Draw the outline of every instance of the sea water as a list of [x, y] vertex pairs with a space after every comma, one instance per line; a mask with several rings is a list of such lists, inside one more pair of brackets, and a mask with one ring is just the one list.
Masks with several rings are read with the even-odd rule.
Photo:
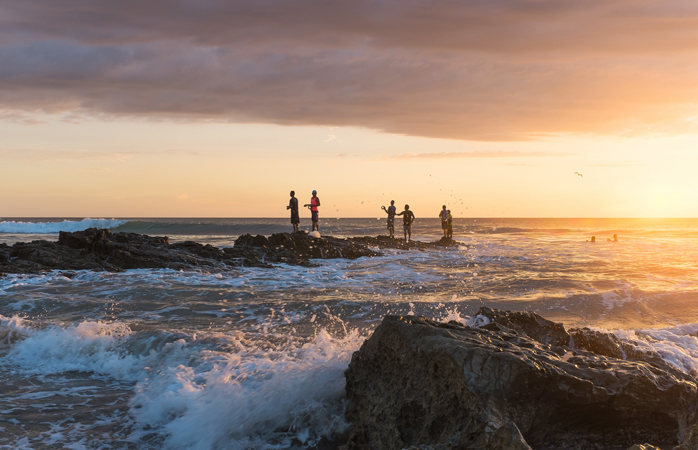
[[[458, 248], [421, 251], [382, 250], [384, 257], [318, 261], [320, 267], [308, 268], [282, 265], [274, 269], [236, 268], [224, 273], [163, 270], [132, 270], [121, 273], [78, 271], [70, 279], [58, 272], [39, 275], [6, 275], [0, 279], [0, 448], [233, 449], [258, 448], [306, 448], [345, 430], [344, 372], [352, 355], [386, 314], [421, 315], [437, 320], [477, 324], [476, 310], [481, 306], [534, 312], [567, 325], [610, 330], [660, 354], [672, 365], [690, 374], [698, 371], [698, 219], [454, 219], [454, 237], [460, 244]], [[74, 231], [95, 226], [120, 231], [169, 236], [172, 241], [190, 240], [230, 247], [241, 233], [268, 234], [291, 230], [287, 219], [16, 219], [0, 219], [0, 243], [41, 239], [56, 240], [59, 230]], [[385, 234], [385, 219], [321, 219], [321, 234], [340, 236]], [[429, 242], [443, 236], [438, 219], [417, 219], [412, 237]], [[619, 242], [606, 241], [617, 233]], [[594, 234], [596, 244], [585, 242]]]

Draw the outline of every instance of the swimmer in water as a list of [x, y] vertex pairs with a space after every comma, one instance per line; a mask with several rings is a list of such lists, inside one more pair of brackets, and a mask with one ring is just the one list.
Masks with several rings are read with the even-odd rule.
[[389, 237], [394, 239], [394, 220], [396, 213], [396, 208], [394, 205], [395, 201], [391, 199], [391, 205], [386, 209], [383, 205], [381, 208], [386, 212], [388, 216], [387, 223], [387, 228], [389, 233]]
[[290, 198], [289, 204], [286, 209], [291, 211], [291, 221], [293, 228], [293, 232], [298, 232], [299, 230], [298, 228], [300, 220], [299, 217], [299, 207], [298, 200], [295, 196], [295, 191], [290, 191]]
[[595, 243], [596, 243], [595, 236], [593, 236], [592, 235], [591, 240], [586, 241], [586, 242]]
[[618, 242], [617, 234], [614, 234], [613, 237], [613, 239], [608, 239], [609, 242]]
[[411, 238], [412, 224], [415, 219], [414, 213], [409, 210], [409, 205], [406, 204], [403, 212], [395, 214], [399, 216], [403, 216], [403, 224], [405, 239], [406, 242], [410, 242]]
[[304, 207], [308, 207], [311, 211], [312, 221], [312, 231], [319, 231], [319, 215], [318, 208], [320, 205], [320, 201], [318, 196], [317, 198], [317, 190], [312, 190], [311, 204], [305, 204]]

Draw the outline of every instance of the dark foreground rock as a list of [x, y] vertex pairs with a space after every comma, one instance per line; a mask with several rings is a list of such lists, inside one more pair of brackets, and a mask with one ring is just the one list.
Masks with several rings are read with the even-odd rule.
[[[331, 237], [314, 238], [304, 233], [278, 233], [270, 237], [245, 235], [240, 237], [232, 248], [219, 248], [190, 241], [170, 244], [167, 237], [154, 237], [132, 233], [112, 233], [108, 230], [92, 228], [84, 231], [59, 233], [58, 242], [40, 241], [10, 245], [0, 244], [0, 273], [40, 273], [52, 270], [96, 270], [119, 271], [128, 269], [167, 268], [176, 270], [198, 268], [210, 271], [222, 271], [239, 266], [272, 268], [275, 263], [313, 266], [312, 259], [354, 258], [381, 256], [381, 253], [370, 247], [416, 249], [436, 248], [456, 245], [455, 241], [415, 244], [388, 238], [389, 243], [377, 238], [355, 238], [343, 239]], [[381, 244], [374, 244], [370, 239], [375, 239]]]
[[[637, 351], [630, 360], [611, 356], [618, 343], [615, 337], [606, 340], [587, 329], [573, 330], [574, 340], [562, 326], [531, 313], [512, 313], [483, 308], [478, 314], [479, 328], [454, 323], [442, 324], [418, 317], [387, 316], [373, 334], [354, 355], [346, 373], [347, 419], [355, 426], [344, 449], [485, 449], [490, 450], [587, 449], [624, 450], [637, 444], [636, 448], [695, 449], [698, 442], [694, 430], [698, 416], [698, 393], [695, 379], [649, 354], [646, 359]], [[592, 351], [569, 347], [586, 336]]]

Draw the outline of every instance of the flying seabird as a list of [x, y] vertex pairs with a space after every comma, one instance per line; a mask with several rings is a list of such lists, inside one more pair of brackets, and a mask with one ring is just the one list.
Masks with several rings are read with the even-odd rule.
[[576, 174], [583, 178], [583, 175], [577, 172], [574, 172], [574, 174]]

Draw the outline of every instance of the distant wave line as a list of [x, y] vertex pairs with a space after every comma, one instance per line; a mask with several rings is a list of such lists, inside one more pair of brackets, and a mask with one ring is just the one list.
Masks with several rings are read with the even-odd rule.
[[114, 219], [95, 219], [87, 218], [79, 221], [64, 220], [60, 222], [24, 222], [8, 221], [0, 222], [0, 233], [13, 234], [57, 234], [61, 231], [73, 232], [80, 231], [93, 227], [110, 229], [115, 228], [127, 223], [127, 221]]

